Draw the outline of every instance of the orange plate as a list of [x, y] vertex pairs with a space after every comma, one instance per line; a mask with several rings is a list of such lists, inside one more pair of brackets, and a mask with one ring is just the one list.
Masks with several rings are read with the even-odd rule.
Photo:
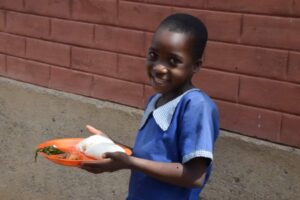
[[[51, 146], [54, 145], [59, 149], [64, 152], [68, 153], [72, 153], [80, 158], [79, 160], [71, 160], [60, 158], [60, 156], [58, 155], [48, 155], [42, 152], [37, 153], [43, 156], [47, 159], [57, 164], [68, 166], [80, 166], [83, 161], [95, 161], [95, 159], [88, 157], [82, 153], [77, 150], [76, 147], [77, 144], [85, 138], [62, 138], [64, 139], [60, 139], [50, 140], [39, 144], [37, 148], [43, 148], [47, 146]], [[120, 146], [125, 150], [126, 154], [131, 155], [132, 153], [131, 149], [121, 144], [117, 144]]]

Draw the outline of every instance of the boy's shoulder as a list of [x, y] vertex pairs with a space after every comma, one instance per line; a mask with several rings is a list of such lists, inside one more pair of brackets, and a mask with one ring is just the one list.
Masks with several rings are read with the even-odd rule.
[[189, 105], [196, 108], [199, 107], [204, 107], [209, 108], [213, 110], [218, 110], [216, 103], [214, 102], [212, 98], [208, 96], [205, 92], [199, 89], [194, 89], [190, 91], [183, 96], [182, 99], [181, 103], [184, 105]]
[[187, 100], [191, 101], [206, 102], [212, 102], [213, 104], [213, 100], [203, 91], [197, 88], [195, 88], [189, 91], [183, 96], [183, 100], [187, 101]]

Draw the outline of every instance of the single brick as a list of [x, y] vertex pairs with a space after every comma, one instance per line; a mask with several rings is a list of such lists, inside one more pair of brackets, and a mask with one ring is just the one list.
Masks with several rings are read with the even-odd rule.
[[300, 131], [299, 133], [300, 127], [300, 116], [283, 114], [283, 118], [282, 123], [282, 128], [280, 136], [280, 142], [284, 144], [290, 145], [295, 147], [300, 148]]
[[105, 52], [105, 51], [94, 50], [83, 48], [72, 47], [72, 59], [71, 57], [72, 63], [72, 68], [77, 69], [79, 69], [88, 72], [105, 75], [116, 76], [117, 70], [117, 55], [114, 53]]
[[250, 75], [266, 77], [278, 79], [285, 79], [286, 75], [288, 52], [286, 51], [276, 50], [257, 47], [251, 47], [247, 46], [216, 42], [209, 42], [206, 48], [205, 59], [204, 65], [208, 67], [240, 73], [248, 74]]
[[172, 13], [172, 8], [170, 7], [161, 6], [146, 4], [127, 2], [121, 1], [119, 5], [119, 25], [129, 27], [135, 28], [143, 30], [154, 31], [162, 20], [166, 17]]
[[7, 32], [23, 35], [35, 37], [40, 38], [45, 38], [49, 37], [50, 29], [50, 19], [45, 17], [38, 16], [27, 14], [12, 12], [7, 12], [7, 24], [6, 28]]
[[218, 71], [214, 70], [206, 69], [202, 68], [204, 69], [200, 69], [199, 73], [195, 74], [193, 80], [194, 84], [202, 90], [212, 97], [216, 98], [230, 101], [235, 102], [237, 101], [238, 90], [239, 84], [239, 76], [235, 74]]
[[23, 0], [1, 0], [0, 3], [0, 8], [2, 8], [12, 10], [19, 10], [17, 11], [23, 10]]
[[16, 56], [23, 57], [25, 56], [25, 44], [26, 42], [24, 37], [22, 37], [14, 35], [1, 32], [0, 33], [0, 52], [7, 54]]
[[293, 6], [293, 0], [266, 0], [262, 1], [242, 0], [230, 0], [224, 1], [214, 0], [211, 0], [207, 1], [207, 9], [216, 10], [221, 10], [237, 12], [242, 13], [257, 13], [275, 15], [287, 15], [291, 14], [291, 10]]
[[241, 76], [240, 83], [239, 98], [239, 102], [243, 104], [254, 105], [252, 106], [262, 107], [284, 112], [299, 114], [300, 112], [299, 101], [300, 103], [300, 86], [295, 84], [288, 83], [279, 81], [275, 81], [267, 79], [257, 78], [251, 77]]
[[92, 96], [97, 98], [111, 101], [135, 107], [142, 107], [143, 105], [143, 85], [111, 78], [106, 77], [102, 76], [95, 76], [94, 79], [94, 84], [92, 90]]
[[68, 92], [89, 96], [92, 83], [92, 79], [93, 79], [91, 74], [89, 74], [68, 69], [60, 68], [56, 67], [52, 67], [51, 70], [51, 74], [49, 87], [55, 89]]
[[290, 52], [289, 57], [289, 64], [287, 74], [288, 80], [300, 83], [300, 53], [296, 52]]
[[8, 56], [7, 59], [7, 76], [11, 78], [43, 86], [48, 86], [50, 75], [50, 66], [45, 64], [40, 63], [18, 58]]
[[51, 64], [55, 64], [61, 66], [70, 66], [70, 48], [69, 46], [57, 43], [44, 41], [42, 40], [31, 39], [27, 38], [26, 53], [26, 57]]
[[99, 25], [100, 26], [96, 26], [95, 37], [95, 45], [96, 47], [101, 49], [113, 51], [141, 56], [144, 56], [145, 46], [144, 48], [145, 42], [145, 36], [144, 32], [125, 29], [123, 28], [118, 28], [109, 26], [105, 26]]
[[281, 113], [258, 108], [241, 105], [239, 107], [239, 112], [237, 118], [238, 118], [236, 130], [239, 132], [244, 133], [249, 133], [254, 136], [261, 139], [265, 139], [270, 141], [277, 142], [279, 141], [280, 128], [281, 124]]
[[90, 46], [91, 45], [93, 41], [93, 37], [94, 25], [80, 22], [69, 21], [67, 20], [52, 19], [51, 24], [51, 38], [57, 41], [63, 42], [65, 43], [69, 43], [86, 46]]
[[117, 46], [118, 34], [118, 29], [120, 28], [116, 28], [111, 26], [104, 26], [100, 25], [95, 27], [95, 46], [101, 49], [113, 51], [116, 51], [118, 44]]
[[192, 9], [178, 8], [174, 8], [174, 12], [181, 12], [188, 13], [197, 17], [207, 26], [208, 34], [208, 39], [213, 40], [231, 42], [239, 42], [240, 40], [241, 25], [242, 19], [242, 15], [240, 14], [221, 12], [212, 11], [198, 10]]
[[149, 83], [149, 79], [146, 72], [145, 61], [145, 59], [138, 57], [122, 55], [120, 54], [118, 58], [118, 77], [122, 79], [131, 81], [139, 83], [145, 83], [143, 84]]
[[253, 107], [228, 102], [224, 101], [216, 100], [216, 102], [219, 108], [220, 116], [220, 120], [221, 128], [231, 130], [246, 135], [262, 139], [266, 139], [275, 142], [279, 142], [278, 138], [280, 133], [281, 113]]
[[115, 24], [117, 19], [117, 0], [73, 0], [72, 9], [72, 16], [74, 19], [93, 22], [97, 23], [108, 24]]
[[70, 4], [68, 0], [25, 0], [25, 8], [24, 8], [26, 12], [37, 14], [49, 16], [60, 17], [65, 18], [69, 18], [70, 16]]
[[243, 32], [241, 38], [241, 42], [247, 44], [278, 48], [293, 50], [300, 50], [300, 19], [292, 18], [285, 18], [264, 16], [250, 15], [245, 15], [244, 18], [243, 28]]
[[2, 54], [0, 54], [0, 75], [5, 75], [6, 73], [6, 56]]

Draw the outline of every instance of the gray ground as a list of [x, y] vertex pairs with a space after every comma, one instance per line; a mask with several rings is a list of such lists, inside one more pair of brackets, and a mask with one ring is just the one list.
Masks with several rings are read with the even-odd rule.
[[[53, 164], [40, 157], [37, 163], [34, 163], [34, 151], [37, 144], [49, 139], [69, 137], [86, 137], [90, 135], [84, 130], [85, 124], [91, 124], [101, 129], [119, 141], [130, 146], [133, 144], [135, 133], [138, 126], [142, 111], [135, 109], [110, 103], [46, 89], [6, 79], [0, 77], [0, 157], [1, 163], [0, 200], [49, 200], [57, 199], [66, 200], [70, 199], [79, 200], [83, 199], [94, 200], [120, 200], [126, 198], [129, 172], [123, 171], [98, 175], [93, 175], [73, 167], [65, 167]], [[296, 149], [285, 147], [240, 136], [223, 130], [216, 146], [214, 171], [208, 185], [204, 190], [202, 195], [204, 200], [222, 199], [227, 200], [243, 199], [282, 200], [295, 200], [300, 199], [300, 151]]]

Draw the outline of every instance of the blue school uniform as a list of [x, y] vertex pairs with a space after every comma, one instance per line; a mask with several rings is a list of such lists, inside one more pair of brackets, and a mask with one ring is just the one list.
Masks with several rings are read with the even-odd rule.
[[[157, 94], [151, 97], [144, 113], [133, 150], [133, 156], [150, 160], [161, 162], [174, 162], [185, 163], [196, 157], [204, 157], [213, 160], [213, 152], [214, 144], [219, 132], [218, 112], [216, 106], [210, 98], [204, 93], [198, 89], [191, 89], [169, 102], [158, 108], [155, 108], [156, 103], [162, 94]], [[211, 161], [206, 173], [204, 183], [201, 188], [186, 188], [163, 182], [137, 171], [132, 171], [129, 187], [128, 200], [198, 200], [200, 192], [210, 176], [212, 165]]]

